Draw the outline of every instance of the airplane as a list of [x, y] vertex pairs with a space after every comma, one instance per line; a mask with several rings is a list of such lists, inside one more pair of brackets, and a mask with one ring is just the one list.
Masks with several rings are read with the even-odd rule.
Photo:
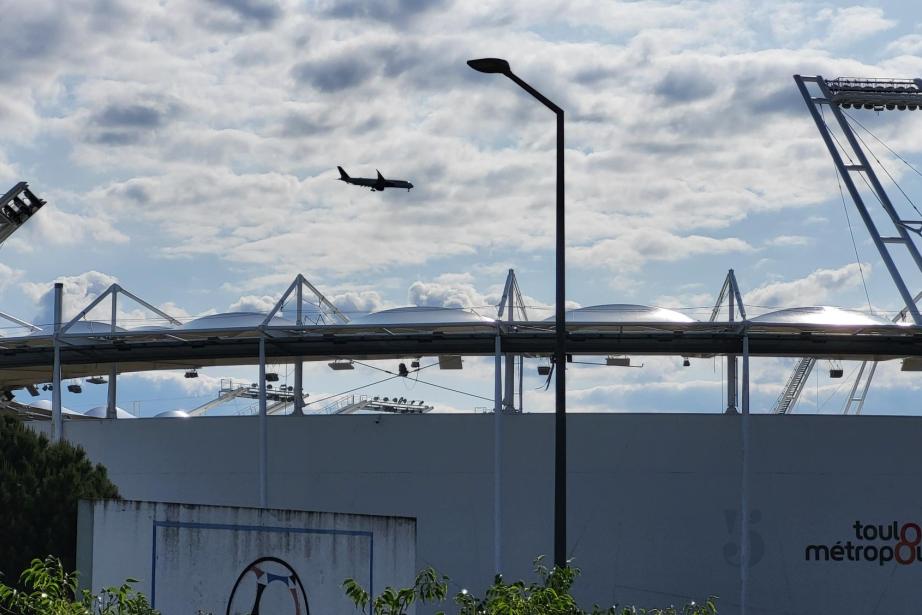
[[376, 179], [364, 178], [353, 178], [348, 175], [341, 166], [337, 166], [340, 176], [339, 180], [354, 185], [370, 187], [372, 191], [382, 191], [386, 188], [406, 188], [408, 191], [414, 187], [412, 183], [401, 180], [386, 180], [378, 170]]

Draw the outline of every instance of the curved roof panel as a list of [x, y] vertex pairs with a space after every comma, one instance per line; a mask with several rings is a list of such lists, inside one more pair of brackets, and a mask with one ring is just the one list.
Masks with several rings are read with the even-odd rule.
[[[259, 312], [228, 312], [203, 316], [190, 321], [176, 329], [181, 330], [233, 329], [241, 328], [252, 329], [261, 325], [266, 318], [268, 314]], [[274, 326], [285, 325], [295, 326], [294, 322], [277, 315], [269, 323]]]
[[[106, 406], [97, 406], [85, 412], [84, 415], [88, 417], [97, 418], [106, 418]], [[121, 408], [116, 407], [116, 418], [123, 419], [131, 419], [138, 418]]]
[[[688, 323], [697, 322], [692, 318], [679, 312], [664, 308], [633, 304], [606, 304], [569, 310], [566, 313], [566, 322], [616, 323]], [[555, 317], [549, 317], [545, 321], [553, 321]]]
[[[104, 335], [113, 332], [112, 324], [106, 322], [87, 320], [79, 320], [67, 329], [64, 335], [83, 334], [95, 334]], [[52, 325], [40, 331], [35, 331], [29, 334], [30, 336], [41, 337], [48, 337], [52, 335], [54, 330]], [[115, 326], [115, 332], [122, 332], [126, 331], [123, 327]]]
[[484, 324], [496, 322], [493, 318], [484, 317], [469, 309], [419, 306], [411, 306], [390, 309], [376, 312], [353, 319], [349, 324], [358, 325], [389, 326], [431, 324]]
[[189, 418], [190, 415], [185, 411], [181, 410], [168, 410], [154, 415], [154, 418]]
[[868, 326], [891, 325], [892, 323], [885, 319], [859, 311], [829, 306], [804, 307], [788, 308], [767, 313], [750, 319], [751, 323], [766, 324], [776, 324], [840, 326]]
[[[51, 400], [37, 400], [26, 405], [35, 408], [45, 410], [51, 412], [53, 409], [53, 405]], [[62, 406], [62, 414], [76, 415], [81, 414], [68, 408]]]

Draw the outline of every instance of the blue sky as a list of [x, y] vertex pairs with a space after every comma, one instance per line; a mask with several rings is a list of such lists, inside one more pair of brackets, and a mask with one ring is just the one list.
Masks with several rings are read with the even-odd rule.
[[[749, 2], [432, 1], [410, 0], [311, 2], [252, 0], [125, 2], [118, 0], [12, 1], [0, 26], [6, 45], [1, 49], [0, 182], [26, 180], [50, 204], [0, 249], [0, 310], [41, 322], [50, 284], [65, 279], [68, 307], [74, 314], [114, 280], [179, 318], [268, 305], [301, 272], [348, 313], [419, 303], [491, 310], [508, 269], [514, 267], [537, 317], [546, 317], [553, 302], [553, 116], [507, 81], [473, 72], [464, 63], [471, 57], [498, 56], [567, 111], [568, 299], [580, 305], [623, 302], [664, 305], [705, 319], [727, 270], [734, 267], [752, 313], [798, 305], [829, 304], [886, 312], [901, 308], [898, 296], [852, 206], [848, 205], [861, 264], [859, 269], [831, 163], [790, 75], [911, 77], [922, 75], [920, 9], [911, 3]], [[636, 359], [643, 369], [575, 368], [569, 382], [574, 410], [717, 411], [721, 400], [720, 365], [704, 360], [683, 371], [676, 359]], [[208, 369], [194, 382], [176, 372], [124, 377], [118, 404], [145, 413], [202, 403], [215, 393], [220, 376], [252, 380], [252, 369]], [[863, 112], [857, 118], [914, 165], [922, 167], [922, 114]], [[916, 413], [918, 377], [883, 366], [866, 412]], [[787, 376], [791, 360], [762, 360], [753, 364], [753, 410], [769, 408]], [[336, 164], [365, 177], [379, 170], [417, 185], [413, 192], [372, 193], [336, 182]], [[331, 374], [323, 365], [309, 367], [310, 392], [317, 398], [377, 379], [373, 370]], [[800, 408], [805, 412], [836, 412], [849, 385], [827, 377], [824, 364]], [[472, 359], [462, 373], [433, 374], [432, 381], [490, 397], [492, 366]], [[469, 410], [490, 402], [419, 386], [412, 392], [446, 409]], [[919, 176], [888, 156], [883, 160], [910, 196], [921, 194]], [[535, 411], [552, 407], [531, 364], [526, 405]], [[104, 387], [90, 387], [64, 404], [84, 410], [102, 401]], [[922, 277], [905, 268], [912, 289], [922, 289]]]

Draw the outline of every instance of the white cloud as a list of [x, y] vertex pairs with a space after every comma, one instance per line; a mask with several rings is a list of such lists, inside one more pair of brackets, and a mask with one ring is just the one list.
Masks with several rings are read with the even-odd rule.
[[[817, 305], [827, 301], [835, 292], [861, 285], [861, 272], [856, 262], [837, 269], [818, 269], [805, 277], [793, 280], [775, 282], [764, 284], [744, 294], [743, 298], [746, 305], [760, 306], [767, 308], [776, 308]], [[870, 278], [871, 266], [865, 262], [862, 266], [865, 278]]]

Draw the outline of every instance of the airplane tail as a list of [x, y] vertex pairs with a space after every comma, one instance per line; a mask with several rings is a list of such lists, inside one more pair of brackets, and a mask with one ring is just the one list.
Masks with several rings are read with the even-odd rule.
[[340, 174], [340, 179], [342, 180], [346, 180], [350, 179], [349, 175], [347, 174], [341, 166], [337, 166], [337, 168]]

